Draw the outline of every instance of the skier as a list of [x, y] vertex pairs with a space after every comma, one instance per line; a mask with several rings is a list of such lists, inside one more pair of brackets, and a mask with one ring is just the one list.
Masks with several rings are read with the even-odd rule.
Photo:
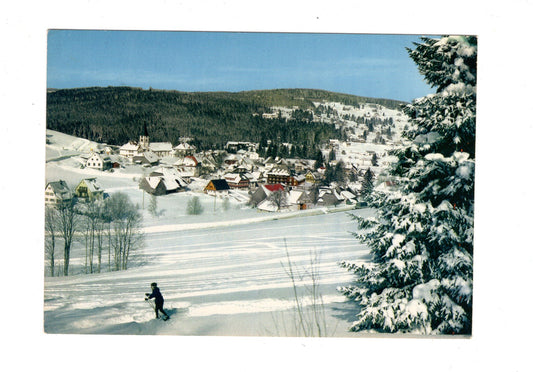
[[155, 298], [155, 304], [154, 311], [155, 309], [156, 318], [160, 318], [159, 317], [158, 311], [162, 311], [160, 312], [166, 317], [162, 319], [165, 320], [169, 319], [169, 317], [167, 313], [163, 310], [163, 307], [164, 299], [158, 287], [157, 288], [157, 283], [153, 282], [155, 283], [151, 283], [152, 294], [148, 293], [144, 294], [146, 295], [145, 301], [146, 301], [152, 298]]

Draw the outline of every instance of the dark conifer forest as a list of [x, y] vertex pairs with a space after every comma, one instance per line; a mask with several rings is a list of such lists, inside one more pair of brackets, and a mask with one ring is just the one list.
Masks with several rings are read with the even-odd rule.
[[[312, 114], [305, 111], [309, 109], [316, 113], [313, 102], [334, 101], [349, 105], [357, 106], [362, 103], [375, 103], [392, 108], [399, 108], [402, 102], [382, 99], [367, 98], [319, 90], [299, 89], [284, 89], [230, 93], [226, 92], [198, 92], [194, 93], [122, 87], [93, 88], [49, 89], [47, 95], [47, 128], [83, 138], [113, 145], [121, 145], [131, 140], [137, 139], [146, 123], [151, 141], [178, 144], [180, 137], [192, 137], [196, 146], [200, 149], [220, 148], [228, 141], [250, 141], [257, 142], [268, 140], [278, 143], [289, 142], [313, 150], [322, 142], [331, 138], [340, 138], [341, 132], [332, 124], [312, 121]], [[278, 118], [266, 119], [260, 115], [271, 110], [271, 106], [299, 107], [291, 119]]]

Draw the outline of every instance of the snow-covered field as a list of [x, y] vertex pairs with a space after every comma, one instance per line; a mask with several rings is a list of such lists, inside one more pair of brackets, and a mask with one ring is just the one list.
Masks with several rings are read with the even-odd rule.
[[[211, 227], [189, 230], [147, 233], [142, 262], [147, 264], [126, 271], [45, 279], [44, 323], [46, 332], [53, 333], [154, 334], [201, 335], [295, 336], [294, 321], [294, 298], [290, 279], [285, 269], [287, 265], [286, 248], [294, 269], [304, 276], [303, 280], [297, 279], [297, 285], [301, 290], [314, 284], [304, 273], [314, 265], [318, 270], [320, 291], [326, 312], [327, 324], [326, 332], [330, 336], [354, 336], [346, 330], [356, 313], [356, 307], [336, 291], [336, 286], [348, 283], [352, 277], [336, 264], [343, 259], [366, 259], [367, 248], [359, 245], [349, 233], [354, 230], [354, 224], [344, 212], [313, 216], [248, 223], [226, 227]], [[170, 309], [171, 319], [165, 323], [155, 320], [152, 311], [143, 300], [151, 281], [157, 281], [165, 297], [165, 308]], [[316, 264], [310, 263], [316, 254]]]
[[[84, 245], [80, 239], [75, 243], [71, 255], [71, 275], [67, 277], [44, 277], [44, 331], [51, 334], [161, 334], [184, 335], [303, 336], [296, 328], [297, 324], [293, 284], [287, 271], [289, 258], [295, 275], [299, 298], [306, 304], [314, 299], [306, 290], [318, 283], [320, 300], [324, 311], [323, 335], [339, 337], [354, 337], [347, 329], [357, 313], [356, 305], [340, 294], [336, 288], [350, 282], [352, 276], [337, 265], [342, 260], [368, 260], [368, 249], [357, 242], [351, 234], [357, 227], [345, 210], [314, 210], [279, 214], [263, 213], [246, 206], [241, 195], [236, 194], [227, 203], [192, 191], [158, 197], [158, 216], [153, 216], [146, 210], [150, 197], [138, 189], [138, 179], [148, 170], [134, 165], [111, 173], [79, 168], [79, 159], [93, 144], [48, 130], [46, 181], [62, 179], [73, 189], [82, 178], [95, 177], [107, 193], [122, 192], [142, 208], [145, 243], [128, 271], [84, 274]], [[171, 319], [166, 322], [154, 319], [153, 311], [144, 300], [144, 293], [149, 292], [152, 281], [157, 281], [165, 298], [165, 308], [170, 311]], [[186, 204], [194, 196], [199, 196], [205, 212], [198, 216], [186, 215]], [[318, 280], [312, 281], [308, 274], [312, 270], [318, 273]], [[61, 263], [61, 249], [58, 243], [56, 260]], [[368, 209], [350, 212], [369, 214]]]

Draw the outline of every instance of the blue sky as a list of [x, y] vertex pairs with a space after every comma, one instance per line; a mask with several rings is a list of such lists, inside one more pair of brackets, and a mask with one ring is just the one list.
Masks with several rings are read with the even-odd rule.
[[47, 86], [51, 88], [67, 88], [97, 86], [128, 86], [185, 91], [237, 91], [261, 89], [292, 88], [311, 88], [372, 97], [396, 99], [406, 101], [434, 92], [423, 80], [414, 63], [409, 57], [405, 48], [413, 46], [413, 42], [419, 41], [419, 35], [405, 35], [320, 34], [191, 32], [131, 31], [97, 31], [49, 30], [48, 38]]

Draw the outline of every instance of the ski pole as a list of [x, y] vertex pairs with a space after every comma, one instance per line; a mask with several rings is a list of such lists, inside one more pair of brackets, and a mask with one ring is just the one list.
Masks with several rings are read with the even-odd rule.
[[155, 310], [155, 306], [154, 302], [150, 299], [146, 299], [146, 302], [151, 306], [153, 310]]

